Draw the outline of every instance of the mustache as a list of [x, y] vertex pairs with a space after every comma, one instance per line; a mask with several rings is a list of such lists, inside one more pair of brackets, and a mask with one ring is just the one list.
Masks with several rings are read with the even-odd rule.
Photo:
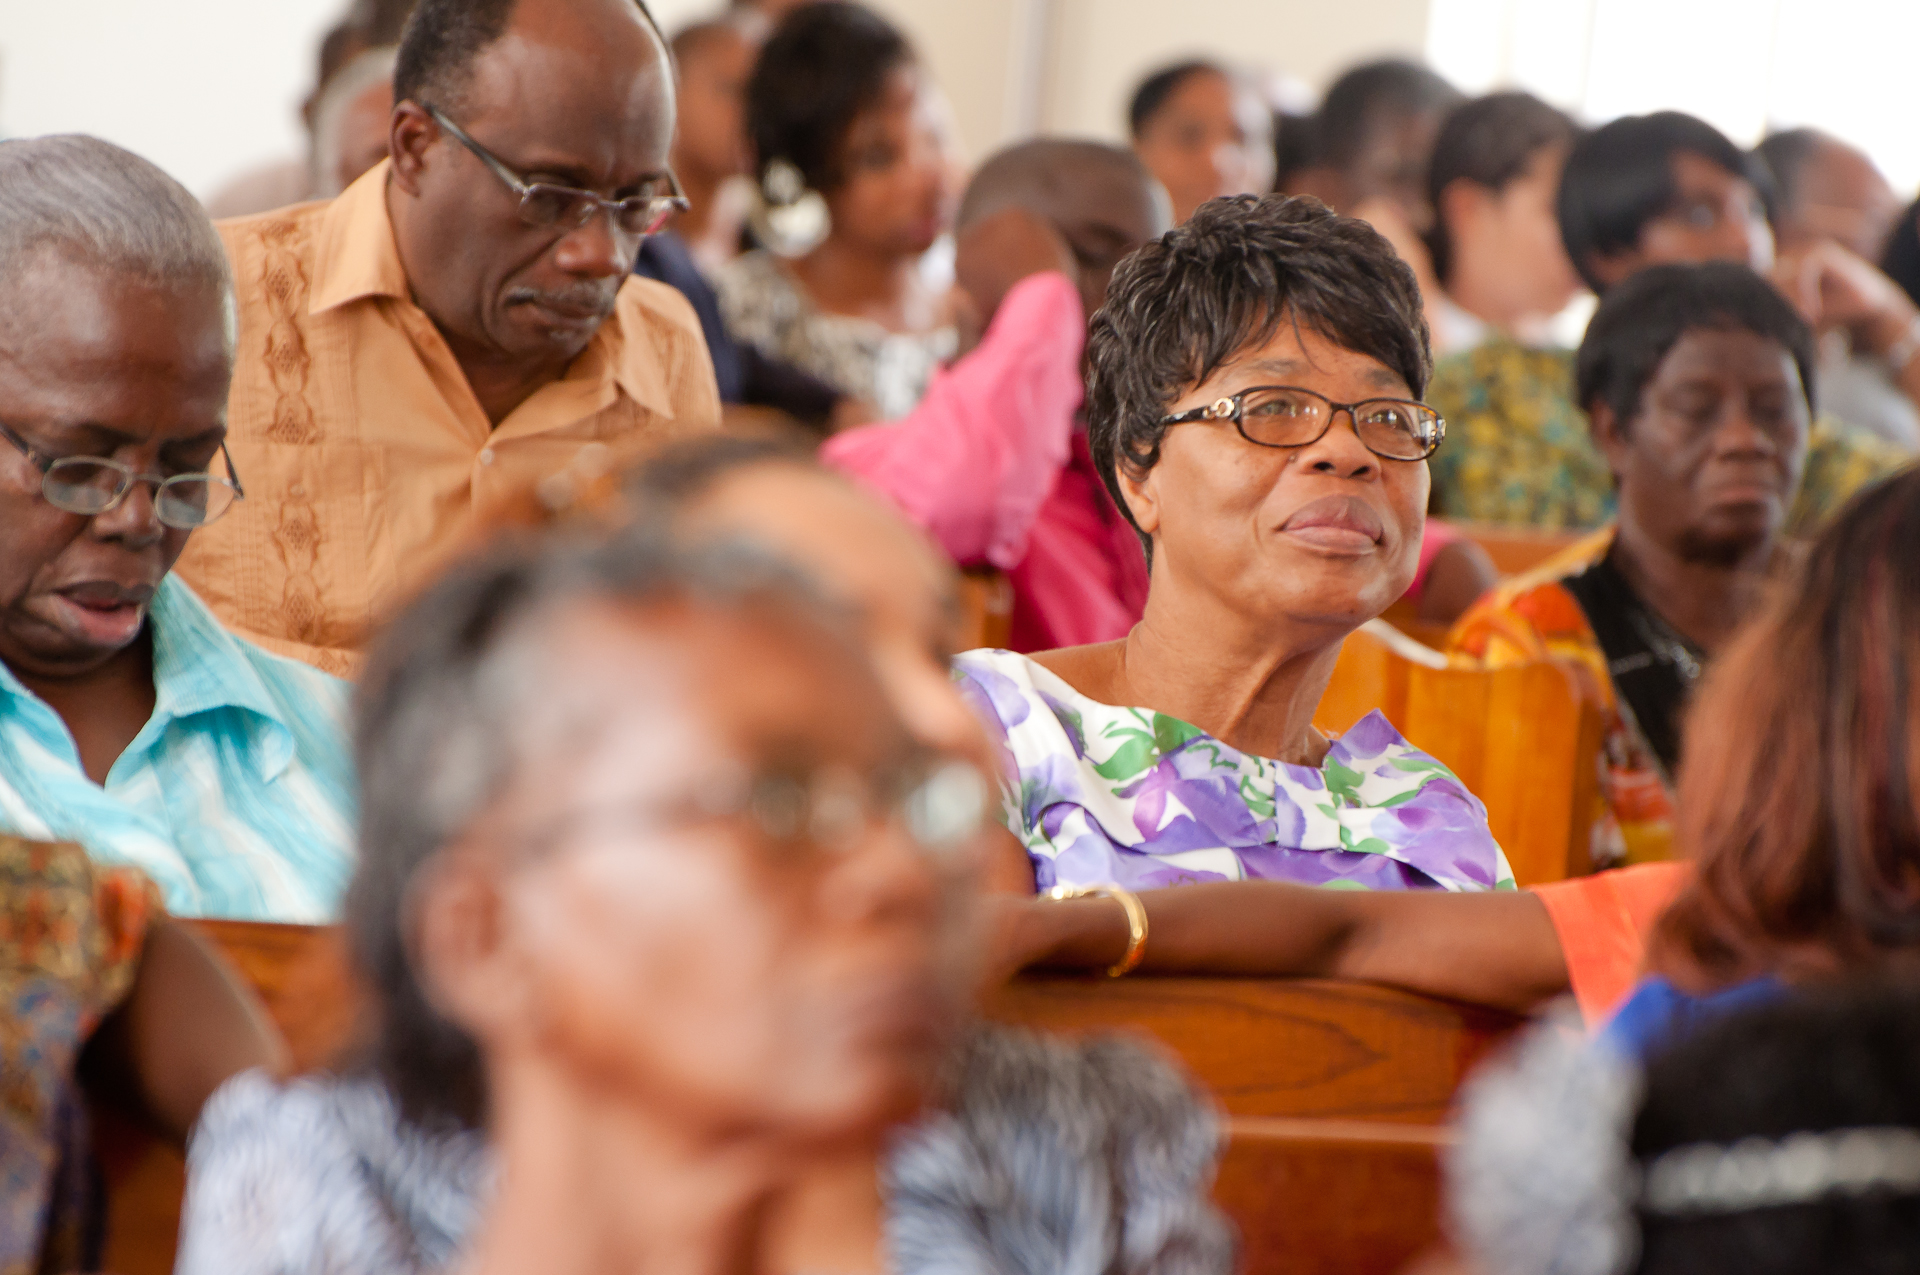
[[618, 288], [623, 279], [617, 278], [601, 282], [585, 283], [559, 291], [546, 291], [529, 287], [521, 287], [510, 290], [506, 297], [506, 304], [510, 306], [537, 304], [561, 310], [597, 314], [603, 317], [612, 313]]

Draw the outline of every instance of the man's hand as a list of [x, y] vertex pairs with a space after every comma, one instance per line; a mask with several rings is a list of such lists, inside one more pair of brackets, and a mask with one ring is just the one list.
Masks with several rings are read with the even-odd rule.
[[1065, 240], [1048, 220], [1022, 206], [1010, 206], [967, 226], [957, 237], [955, 271], [958, 285], [966, 295], [982, 331], [988, 325], [1007, 293], [1020, 281], [1034, 274], [1057, 270], [1078, 285], [1078, 271], [1073, 254]]

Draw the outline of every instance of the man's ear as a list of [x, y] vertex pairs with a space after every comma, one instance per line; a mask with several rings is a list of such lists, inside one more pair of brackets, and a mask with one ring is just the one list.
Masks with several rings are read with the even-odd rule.
[[432, 144], [441, 137], [442, 130], [424, 108], [409, 100], [396, 103], [390, 119], [390, 153], [392, 161], [392, 179], [406, 194], [418, 196], [420, 176], [426, 165], [426, 153]]
[[1117, 477], [1120, 490], [1135, 523], [1141, 531], [1150, 536], [1157, 532], [1159, 525], [1159, 500], [1155, 478], [1159, 467], [1137, 474], [1124, 461], [1117, 466]]
[[1589, 421], [1591, 435], [1617, 480], [1627, 461], [1630, 444], [1624, 432], [1627, 422], [1622, 421], [1603, 398], [1596, 398], [1586, 409]]

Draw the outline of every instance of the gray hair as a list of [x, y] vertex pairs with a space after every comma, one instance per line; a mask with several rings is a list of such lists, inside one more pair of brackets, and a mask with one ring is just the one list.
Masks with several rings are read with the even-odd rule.
[[228, 296], [231, 316], [231, 274], [224, 248], [204, 209], [184, 187], [150, 162], [106, 141], [83, 135], [59, 135], [0, 143], [0, 280], [19, 279], [31, 255], [49, 249], [64, 251], [87, 265], [171, 290], [215, 289]]
[[380, 84], [392, 84], [398, 52], [397, 46], [383, 46], [365, 51], [349, 62], [328, 83], [317, 100], [314, 110], [312, 161], [314, 192], [319, 198], [331, 198], [341, 193], [336, 177], [339, 160], [341, 123], [348, 107], [368, 90]]

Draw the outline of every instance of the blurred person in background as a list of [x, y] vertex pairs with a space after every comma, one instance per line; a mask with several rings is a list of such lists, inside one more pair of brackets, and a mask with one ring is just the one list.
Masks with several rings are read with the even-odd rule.
[[751, 149], [745, 130], [745, 86], [768, 23], [764, 16], [744, 8], [683, 28], [670, 43], [676, 62], [676, 123], [671, 166], [690, 204], [668, 226], [642, 243], [636, 256], [635, 273], [673, 286], [684, 295], [698, 316], [712, 362], [726, 426], [735, 431], [826, 433], [872, 418], [872, 407], [823, 380], [736, 338], [726, 325], [714, 279], [718, 270], [740, 253], [753, 197], [750, 181]]
[[1556, 658], [1577, 670], [1582, 689], [1600, 708], [1606, 730], [1600, 762], [1600, 808], [1590, 847], [1595, 863], [1648, 862], [1675, 855], [1672, 781], [1680, 765], [1681, 718], [1695, 681], [1753, 609], [1778, 559], [1784, 523], [1800, 480], [1814, 400], [1815, 370], [1811, 329], [1765, 280], [1732, 263], [1649, 267], [1609, 292], [1590, 324], [1577, 356], [1577, 392], [1619, 497], [1616, 523], [1498, 586], [1462, 619], [1448, 638], [1448, 651], [1485, 668]]
[[[1452, 1198], [1467, 1238], [1496, 1271], [1633, 1271], [1636, 1248], [1663, 1270], [1900, 1270], [1911, 1255], [1916, 1215], [1920, 1142], [1913, 1134], [1915, 989], [1920, 966], [1920, 813], [1913, 795], [1916, 633], [1920, 623], [1920, 473], [1909, 470], [1861, 492], [1825, 529], [1792, 574], [1707, 674], [1689, 718], [1687, 758], [1680, 780], [1681, 839], [1696, 865], [1693, 877], [1658, 924], [1641, 987], [1590, 1047], [1545, 1032], [1506, 1075], [1488, 1079], [1470, 1100]], [[1643, 1177], [1620, 1152], [1627, 1143], [1637, 1156], [1700, 1140], [1720, 1145], [1694, 1152], [1694, 1166], [1649, 1164]], [[1843, 1148], [1787, 1134], [1895, 1128], [1906, 1133]], [[1842, 1255], [1896, 1235], [1898, 1257], [1841, 1265]], [[1863, 1029], [1905, 1053], [1863, 1053]], [[1884, 980], [1895, 999], [1848, 989], [1867, 980]], [[1669, 1068], [1684, 1067], [1685, 1091], [1661, 1090]], [[1700, 1265], [1715, 1247], [1738, 1264]], [[1780, 1229], [1770, 1234], [1758, 1204]], [[1826, 711], [1806, 711], [1810, 694]]]
[[1462, 1095], [1459, 1143], [1446, 1158], [1448, 1230], [1473, 1270], [1495, 1275], [1872, 1275], [1910, 1269], [1920, 1246], [1920, 1026], [1920, 992], [1908, 978], [1861, 980], [1738, 1012], [1637, 1066], [1589, 1050], [1559, 1023], [1542, 1030], [1471, 1080]]
[[363, 54], [373, 49], [398, 45], [404, 24], [418, 0], [354, 0], [340, 20], [325, 34], [318, 49], [315, 82], [301, 109], [302, 122], [310, 140], [308, 156], [268, 163], [231, 180], [205, 201], [210, 216], [219, 219], [250, 215], [338, 193], [328, 189], [328, 166], [320, 153], [318, 121], [320, 101], [337, 75]]
[[1084, 339], [1088, 319], [1105, 301], [1108, 280], [1119, 260], [1170, 227], [1166, 197], [1133, 151], [1098, 143], [1048, 139], [1022, 143], [988, 158], [968, 186], [958, 217], [956, 272], [972, 311], [986, 327], [981, 343], [934, 379], [923, 401], [905, 418], [843, 433], [826, 442], [821, 459], [885, 494], [960, 565], [990, 565], [1008, 573], [1013, 593], [1011, 647], [1025, 651], [1118, 638], [1136, 623], [1146, 597], [1146, 566], [1136, 537], [1098, 479], [1080, 422]]
[[[1731, 261], [1767, 274], [1814, 325], [1875, 313], [1875, 330], [1908, 322], [1913, 308], [1870, 269], [1833, 244], [1803, 259], [1790, 276], [1774, 271], [1775, 253], [1766, 200], [1772, 181], [1762, 166], [1706, 122], [1673, 111], [1617, 119], [1577, 140], [1564, 166], [1555, 205], [1567, 256], [1586, 283], [1600, 295], [1650, 264]], [[1435, 469], [1434, 511], [1444, 516], [1553, 529], [1592, 529], [1612, 517], [1615, 505], [1612, 477], [1575, 399], [1571, 351], [1559, 357], [1481, 369], [1470, 359], [1452, 364], [1429, 393], [1461, 446]], [[1822, 411], [1809, 431], [1805, 469], [1787, 527], [1790, 534], [1808, 534], [1864, 484], [1906, 465], [1909, 455]]]
[[[1798, 271], [1798, 263], [1832, 254], [1834, 244], [1854, 259], [1845, 265], [1864, 278], [1863, 265], [1881, 262], [1901, 207], [1889, 183], [1863, 152], [1814, 129], [1797, 129], [1769, 134], [1755, 150], [1775, 182], [1774, 231], [1783, 270]], [[1910, 452], [1920, 451], [1920, 412], [1911, 394], [1920, 390], [1920, 378], [1907, 390], [1907, 379], [1896, 375], [1913, 363], [1912, 345], [1920, 345], [1919, 309], [1890, 348], [1870, 312], [1850, 322], [1831, 322], [1820, 331], [1822, 404], [1825, 410]], [[1900, 310], [1890, 296], [1888, 310]]]
[[1431, 228], [1434, 212], [1427, 192], [1427, 171], [1434, 142], [1445, 117], [1464, 100], [1462, 93], [1425, 65], [1402, 59], [1387, 59], [1360, 65], [1342, 74], [1325, 92], [1312, 126], [1313, 163], [1293, 176], [1287, 192], [1314, 195], [1339, 212], [1366, 220], [1384, 235], [1413, 270], [1424, 295], [1440, 291], [1422, 237]]
[[532, 483], [633, 460], [670, 438], [718, 427], [719, 409], [712, 364], [691, 306], [671, 287], [630, 277], [640, 244], [682, 204], [668, 161], [675, 116], [669, 57], [645, 10], [630, 0], [422, 0], [401, 39], [389, 136], [393, 153], [334, 200], [221, 224], [238, 294], [238, 358], [227, 408], [231, 449], [254, 497], [188, 548], [179, 570], [229, 627], [285, 654], [343, 674], [390, 599], [427, 577], [490, 512]]
[[690, 206], [672, 222], [672, 230], [705, 273], [712, 274], [740, 253], [751, 201], [752, 146], [746, 128], [747, 84], [769, 24], [766, 19], [751, 11], [736, 10], [720, 17], [694, 23], [677, 31], [669, 42], [676, 68], [676, 127], [670, 161]]
[[735, 258], [718, 275], [723, 317], [735, 336], [873, 406], [884, 419], [902, 416], [918, 402], [937, 368], [957, 351], [958, 339], [949, 302], [950, 277], [931, 251], [950, 227], [954, 198], [951, 126], [945, 101], [903, 35], [882, 17], [859, 5], [827, 0], [794, 8], [776, 27], [761, 50], [748, 86], [747, 123], [761, 189], [771, 205], [793, 207], [812, 194], [826, 210], [827, 229], [817, 244], [790, 260], [763, 249]]
[[395, 45], [368, 50], [348, 63], [320, 95], [313, 111], [314, 198], [331, 200], [388, 156], [390, 119], [393, 105], [392, 80], [398, 53]]
[[1493, 341], [1534, 348], [1551, 342], [1550, 324], [1580, 292], [1582, 284], [1566, 255], [1554, 209], [1561, 170], [1579, 130], [1567, 115], [1527, 93], [1506, 91], [1471, 100], [1449, 114], [1435, 141], [1427, 179], [1429, 201], [1436, 215], [1425, 241], [1441, 291], [1428, 299], [1436, 354], [1436, 379], [1443, 374], [1443, 359]]
[[1128, 108], [1128, 130], [1135, 151], [1171, 199], [1174, 225], [1185, 221], [1202, 202], [1219, 196], [1266, 193], [1274, 179], [1272, 116], [1250, 79], [1211, 61], [1188, 61], [1154, 71], [1137, 86]]

